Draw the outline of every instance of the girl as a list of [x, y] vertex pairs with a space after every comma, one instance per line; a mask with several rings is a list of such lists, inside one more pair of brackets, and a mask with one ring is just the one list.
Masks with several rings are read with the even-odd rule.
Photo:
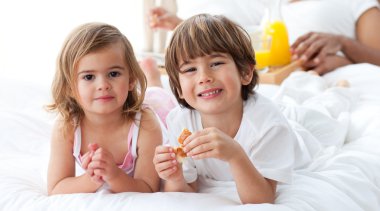
[[166, 69], [169, 75], [171, 88], [181, 107], [176, 107], [166, 118], [172, 146], [177, 143], [177, 139], [183, 128], [187, 128], [193, 133], [184, 142], [184, 150], [191, 159], [185, 159], [182, 165], [176, 160], [173, 148], [168, 146], [157, 146], [155, 153], [154, 162], [156, 170], [161, 178], [165, 180], [164, 191], [198, 192], [198, 184], [214, 184], [220, 181], [231, 181], [235, 182], [238, 194], [242, 203], [274, 203], [277, 182], [286, 183], [291, 182], [291, 175], [294, 163], [294, 150], [296, 143], [296, 138], [285, 118], [272, 102], [253, 90], [258, 80], [258, 76], [254, 69], [255, 61], [254, 54], [248, 34], [241, 28], [223, 16], [213, 16], [202, 14], [188, 19], [176, 28], [166, 53]]
[[[79, 193], [85, 193], [96, 192], [101, 187], [111, 192], [154, 192], [159, 190], [159, 178], [152, 163], [155, 147], [162, 144], [161, 127], [155, 115], [150, 109], [142, 106], [146, 87], [146, 80], [135, 58], [132, 46], [124, 35], [116, 28], [110, 25], [98, 23], [89, 23], [76, 28], [68, 37], [64, 44], [58, 59], [57, 69], [52, 87], [53, 103], [49, 106], [50, 110], [58, 111], [60, 116], [55, 125], [52, 133], [51, 152], [48, 174], [48, 194]], [[85, 172], [76, 176], [75, 162], [81, 165]]]

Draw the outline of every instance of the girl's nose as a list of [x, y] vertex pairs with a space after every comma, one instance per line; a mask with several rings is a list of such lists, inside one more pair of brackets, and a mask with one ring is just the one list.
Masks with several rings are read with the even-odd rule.
[[98, 89], [100, 91], [109, 90], [111, 89], [111, 85], [107, 79], [101, 79], [99, 80]]

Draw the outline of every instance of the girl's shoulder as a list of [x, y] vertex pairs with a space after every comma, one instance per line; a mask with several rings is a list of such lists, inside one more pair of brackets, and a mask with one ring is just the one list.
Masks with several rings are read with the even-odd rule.
[[73, 143], [73, 138], [76, 127], [74, 125], [64, 121], [62, 118], [57, 118], [53, 126], [52, 133], [52, 141], [60, 141], [67, 140]]
[[140, 114], [138, 113], [135, 118], [136, 120], [139, 124], [140, 128], [145, 129], [151, 129], [160, 128], [159, 120], [155, 112], [149, 107], [143, 107], [141, 110]]
[[[139, 149], [143, 148], [162, 144], [162, 137], [163, 133], [162, 128], [159, 121], [160, 121], [154, 111], [148, 107], [146, 107], [141, 110], [140, 114], [135, 115], [141, 115], [140, 119], [136, 119], [136, 124], [139, 128], [139, 132], [138, 134], [139, 140], [145, 140], [144, 141], [138, 141], [137, 143]], [[150, 141], [145, 141], [146, 140], [148, 140]]]

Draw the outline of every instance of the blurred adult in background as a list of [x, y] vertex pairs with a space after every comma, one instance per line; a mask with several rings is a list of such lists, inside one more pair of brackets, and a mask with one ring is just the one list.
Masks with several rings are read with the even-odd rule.
[[[288, 29], [290, 44], [291, 42], [292, 60], [302, 59], [303, 63], [303, 69], [308, 70], [314, 70], [321, 75], [343, 66], [356, 63], [369, 63], [380, 66], [380, 26], [379, 28], [380, 18], [379, 1], [375, 0], [295, 0], [287, 1], [283, 0], [282, 14]], [[182, 22], [182, 18], [186, 18], [198, 13], [204, 12], [212, 14], [222, 14], [239, 24], [248, 31], [251, 31], [253, 26], [259, 25], [268, 2], [261, 0], [240, 0], [236, 1], [206, 0], [185, 1], [177, 0], [178, 8], [177, 14], [171, 12], [161, 7], [152, 8], [148, 14], [149, 20], [149, 26], [154, 29], [173, 30], [178, 24]]]
[[348, 0], [344, 1], [338, 0], [303, 0], [299, 1], [293, 1], [283, 7], [283, 15], [288, 28], [289, 37], [294, 60], [299, 59], [303, 60], [303, 68], [306, 70], [314, 70], [322, 75], [342, 66], [355, 63], [368, 63], [380, 65], [380, 32], [380, 17], [379, 2], [375, 0]]

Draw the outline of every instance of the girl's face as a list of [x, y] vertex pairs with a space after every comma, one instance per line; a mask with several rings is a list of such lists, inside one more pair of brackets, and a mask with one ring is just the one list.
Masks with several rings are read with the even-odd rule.
[[241, 95], [241, 89], [242, 85], [247, 85], [250, 81], [250, 79], [245, 79], [241, 76], [233, 59], [229, 54], [221, 53], [212, 53], [212, 54], [186, 61], [180, 61], [179, 66], [180, 67], [179, 80], [182, 91], [180, 97], [195, 109], [206, 114], [213, 114], [230, 111], [231, 108], [241, 108], [243, 101]]
[[78, 100], [85, 112], [85, 114], [93, 113], [94, 114], [109, 114], [115, 112], [121, 112], [124, 104], [128, 96], [128, 91], [134, 88], [134, 82], [131, 82], [128, 68], [124, 58], [124, 51], [121, 45], [113, 44], [106, 47], [90, 53], [80, 59], [77, 66], [77, 84]]

